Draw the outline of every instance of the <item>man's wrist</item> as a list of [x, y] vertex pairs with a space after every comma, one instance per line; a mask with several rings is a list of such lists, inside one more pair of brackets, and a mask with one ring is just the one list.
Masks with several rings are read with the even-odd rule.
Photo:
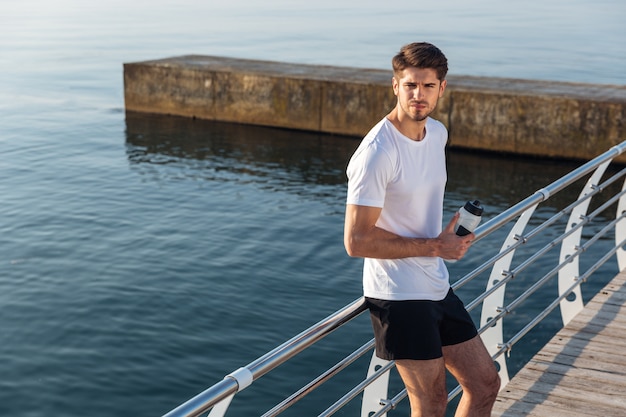
[[440, 240], [437, 238], [414, 238], [413, 240], [415, 245], [416, 245], [418, 256], [431, 257], [435, 257], [439, 256], [440, 252]]

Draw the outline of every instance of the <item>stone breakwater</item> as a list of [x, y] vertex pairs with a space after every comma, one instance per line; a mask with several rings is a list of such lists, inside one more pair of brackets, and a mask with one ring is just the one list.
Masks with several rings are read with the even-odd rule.
[[[391, 71], [360, 68], [309, 65], [208, 56], [192, 55], [124, 64], [124, 93], [126, 110], [162, 114], [167, 114], [230, 122], [278, 127], [361, 137], [395, 106], [395, 97], [391, 89]], [[449, 130], [449, 147], [558, 158], [588, 160], [626, 139], [626, 86], [588, 84], [450, 75], [446, 91], [433, 117], [443, 122]], [[626, 154], [617, 160], [626, 164]]]

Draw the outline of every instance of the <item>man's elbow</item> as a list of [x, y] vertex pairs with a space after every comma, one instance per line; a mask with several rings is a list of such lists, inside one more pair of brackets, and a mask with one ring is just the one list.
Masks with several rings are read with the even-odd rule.
[[357, 257], [357, 255], [354, 247], [350, 245], [346, 244], [344, 244], [346, 251], [347, 255], [351, 257]]
[[350, 257], [363, 257], [362, 252], [360, 249], [360, 245], [358, 244], [358, 240], [356, 239], [352, 236], [346, 236], [344, 239], [344, 246], [347, 253]]

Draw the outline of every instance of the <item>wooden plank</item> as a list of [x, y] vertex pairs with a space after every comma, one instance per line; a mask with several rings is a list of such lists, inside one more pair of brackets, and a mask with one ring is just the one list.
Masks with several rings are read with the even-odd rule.
[[[519, 377], [518, 387], [523, 384], [527, 385], [539, 382], [545, 387], [549, 386], [582, 390], [585, 392], [592, 392], [600, 383], [604, 388], [601, 394], [595, 395], [594, 393], [594, 398], [617, 395], [624, 401], [624, 386], [625, 386], [623, 374], [621, 377], [622, 381], [617, 381], [619, 376], [599, 371], [595, 371], [567, 372], [563, 373], [561, 369], [557, 369], [550, 367], [542, 369], [539, 367], [534, 369], [526, 368], [524, 373], [515, 377]], [[550, 394], [555, 394], [559, 391], [552, 390]]]
[[[508, 386], [500, 393], [499, 398], [506, 398], [526, 403], [533, 404], [539, 415], [552, 416], [544, 407], [552, 408], [554, 407], [566, 411], [566, 415], [571, 416], [589, 415], [596, 416], [626, 416], [626, 398], [624, 398], [623, 391], [606, 393], [599, 389], [597, 384], [577, 384], [574, 378], [556, 378], [549, 373], [538, 376], [526, 374], [516, 375], [514, 385]], [[492, 416], [499, 415], [492, 412]], [[551, 378], [555, 381], [549, 383]], [[523, 396], [518, 395], [523, 392]]]
[[[567, 347], [569, 350], [576, 350], [580, 352], [586, 349], [590, 349], [595, 352], [601, 352], [614, 353], [617, 351], [614, 346], [609, 342], [620, 341], [614, 337], [595, 338], [591, 333], [580, 333], [570, 332], [568, 336], [563, 332], [559, 332], [558, 337], [553, 338], [550, 344], [555, 346], [561, 346], [563, 350]], [[626, 343], [626, 339], [622, 338], [622, 341]]]
[[624, 305], [610, 304], [609, 302], [602, 304], [597, 301], [592, 302], [590, 301], [584, 309], [576, 316], [575, 320], [580, 321], [589, 321], [593, 319], [607, 321], [607, 322], [626, 323], [626, 316], [623, 314], [626, 313], [626, 308]]
[[[540, 408], [535, 404], [529, 402], [521, 401], [517, 399], [505, 398], [501, 396], [495, 402], [491, 416], [508, 417], [516, 417], [520, 416], [531, 417], [571, 417], [572, 415], [571, 410], [565, 409], [558, 405], [542, 403]], [[581, 410], [577, 410], [577, 417], [598, 417], [596, 412], [586, 414]]]
[[[551, 417], [555, 416], [580, 417], [613, 417], [624, 416], [623, 412], [617, 415], [614, 408], [582, 401], [573, 401], [572, 398], [565, 398], [554, 395], [546, 395], [545, 393], [534, 391], [525, 391], [524, 396], [520, 397], [516, 394], [500, 393], [499, 398], [507, 398], [514, 401], [517, 407], [512, 407], [498, 411], [494, 409], [492, 413], [492, 417], [497, 417], [532, 416]], [[520, 407], [525, 411], [519, 412], [518, 407]], [[525, 388], [520, 386], [517, 390], [522, 390]]]
[[572, 366], [583, 367], [587, 369], [605, 369], [608, 371], [615, 368], [616, 365], [626, 367], [626, 359], [622, 353], [618, 352], [599, 352], [595, 351], [587, 345], [584, 350], [575, 349], [568, 344], [563, 348], [551, 343], [543, 348], [537, 355], [537, 360], [569, 364]]
[[586, 305], [584, 309], [520, 370], [500, 392], [492, 413], [492, 417], [543, 416], [558, 417], [564, 416], [589, 417], [605, 416], [610, 417], [626, 416], [626, 355], [622, 354], [626, 346], [626, 271], [618, 275]]
[[524, 372], [529, 375], [536, 373], [536, 378], [540, 378], [540, 374], [549, 373], [557, 377], [570, 377], [585, 380], [592, 380], [596, 382], [611, 385], [608, 389], [611, 390], [613, 386], [621, 392], [626, 392], [626, 380], [624, 372], [605, 372], [589, 370], [556, 363], [549, 363], [532, 361], [524, 368]]
[[559, 332], [559, 336], [564, 338], [571, 339], [576, 339], [589, 341], [593, 341], [594, 344], [603, 345], [609, 345], [614, 344], [616, 352], [621, 348], [626, 348], [626, 341], [622, 338], [616, 338], [611, 332], [607, 332], [603, 334], [598, 334], [598, 333], [579, 331], [574, 329], [568, 328]]
[[[590, 323], [583, 323], [575, 321], [571, 321], [567, 326], [570, 330], [574, 330], [580, 333], [590, 333], [593, 335], [599, 335], [608, 336], [612, 338], [615, 338], [616, 329], [607, 326], [602, 324]], [[616, 340], [621, 340], [621, 338], [617, 337]], [[620, 331], [619, 326], [615, 326], [618, 327], [617, 331]], [[623, 329], [620, 330], [623, 331]]]

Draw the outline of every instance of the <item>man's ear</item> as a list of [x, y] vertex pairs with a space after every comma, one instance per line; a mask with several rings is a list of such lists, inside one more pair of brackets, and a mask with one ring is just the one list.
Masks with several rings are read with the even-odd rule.
[[398, 80], [394, 77], [396, 76], [392, 76], [392, 88], [395, 96], [396, 95], [397, 97], [398, 93], [399, 85]]

